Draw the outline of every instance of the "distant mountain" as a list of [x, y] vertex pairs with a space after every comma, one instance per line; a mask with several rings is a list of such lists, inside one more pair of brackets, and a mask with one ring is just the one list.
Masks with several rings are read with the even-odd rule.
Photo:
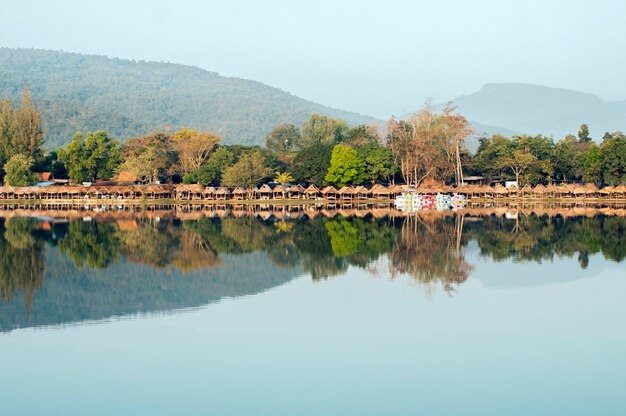
[[254, 81], [227, 77], [195, 67], [175, 64], [114, 59], [106, 57], [45, 50], [0, 48], [0, 95], [18, 100], [25, 84], [30, 89], [32, 98], [38, 102], [46, 120], [46, 147], [55, 148], [69, 142], [76, 131], [107, 130], [122, 140], [157, 129], [188, 127], [204, 130], [209, 129], [223, 135], [225, 143], [262, 144], [266, 133], [275, 125], [282, 122], [300, 124], [314, 112], [344, 119], [352, 125], [377, 121], [370, 117], [331, 108], [300, 98], [289, 93]]
[[474, 94], [458, 97], [452, 100], [458, 111], [473, 122], [475, 126], [483, 125], [493, 132], [510, 131], [531, 134], [553, 135], [557, 140], [568, 134], [576, 134], [582, 122], [588, 124], [593, 138], [600, 139], [606, 131], [626, 130], [626, 101], [606, 102], [594, 95], [575, 91], [529, 84], [509, 83], [487, 84]]

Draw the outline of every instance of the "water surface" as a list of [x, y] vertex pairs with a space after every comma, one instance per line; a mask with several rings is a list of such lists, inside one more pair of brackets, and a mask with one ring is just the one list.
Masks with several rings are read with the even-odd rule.
[[626, 219], [615, 216], [580, 217], [520, 215], [512, 219], [500, 215], [472, 216], [459, 213], [405, 218], [318, 216], [312, 219], [204, 218], [193, 220], [143, 218], [96, 221], [14, 217], [0, 222], [0, 392], [1, 414], [24, 415], [142, 414], [301, 415], [460, 414], [621, 415], [626, 407], [626, 307], [622, 296], [626, 291]]

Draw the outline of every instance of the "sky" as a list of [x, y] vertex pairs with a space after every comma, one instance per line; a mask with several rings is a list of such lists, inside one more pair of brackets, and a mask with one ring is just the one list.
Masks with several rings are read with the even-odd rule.
[[595, 94], [608, 101], [626, 99], [626, 83], [623, 76], [626, 65], [626, 0], [516, 1], [481, 0], [465, 1], [325, 1], [306, 2], [269, 0], [173, 1], [75, 1], [0, 0], [0, 46], [52, 49], [130, 59], [162, 61], [193, 65], [225, 75], [256, 80], [319, 103], [384, 119], [392, 115], [400, 116], [420, 108], [427, 97], [439, 103], [476, 91], [487, 82], [524, 82], [571, 89]]

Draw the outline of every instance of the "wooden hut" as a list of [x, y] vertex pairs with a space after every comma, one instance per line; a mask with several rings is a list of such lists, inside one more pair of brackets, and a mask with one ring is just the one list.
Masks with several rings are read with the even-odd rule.
[[245, 200], [246, 198], [247, 193], [245, 188], [241, 187], [235, 187], [231, 193], [233, 201], [234, 200]]
[[219, 187], [218, 189], [217, 187], [215, 194], [216, 200], [226, 200], [230, 198], [231, 193], [228, 188], [224, 187]]
[[314, 185], [312, 184], [305, 189], [304, 194], [307, 199], [318, 199], [321, 193], [320, 189]]
[[264, 200], [268, 200], [272, 198], [273, 194], [271, 187], [266, 184], [264, 184], [258, 188], [255, 192], [255, 196], [257, 199]]
[[355, 189], [351, 186], [345, 186], [338, 190], [339, 197], [341, 200], [346, 201], [350, 201], [354, 199], [355, 199], [356, 195]]
[[338, 192], [336, 188], [332, 186], [325, 186], [320, 192], [322, 195], [324, 199], [331, 200], [337, 200], [338, 196], [339, 196]]
[[498, 183], [493, 189], [493, 193], [496, 198], [502, 198], [508, 196], [508, 191], [505, 187]]
[[300, 199], [304, 194], [304, 189], [302, 186], [298, 185], [293, 185], [288, 187], [287, 192], [287, 198], [290, 199]]
[[282, 185], [278, 185], [273, 188], [273, 190], [272, 194], [274, 199], [284, 199], [286, 195], [286, 191], [287, 191], [286, 187]]
[[357, 200], [367, 200], [371, 194], [371, 191], [366, 188], [363, 186], [357, 186], [355, 189], [355, 195]]
[[380, 199], [390, 199], [392, 194], [392, 191], [388, 188], [381, 185], [376, 186], [372, 188], [372, 193], [373, 197]]

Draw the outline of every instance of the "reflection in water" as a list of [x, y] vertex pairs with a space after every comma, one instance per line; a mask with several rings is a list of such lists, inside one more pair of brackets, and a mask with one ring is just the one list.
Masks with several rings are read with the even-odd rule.
[[[372, 215], [288, 220], [264, 220], [255, 217], [237, 218], [202, 218], [195, 220], [144, 218], [103, 221], [73, 220], [47, 221], [16, 217], [0, 221], [0, 329], [7, 330], [21, 325], [58, 323], [86, 319], [100, 319], [115, 315], [198, 306], [225, 297], [257, 293], [292, 279], [304, 271], [316, 281], [343, 274], [351, 266], [367, 269], [383, 257], [392, 277], [403, 273], [428, 287], [439, 285], [449, 291], [467, 280], [474, 267], [465, 260], [468, 243], [474, 240], [482, 255], [497, 262], [507, 259], [539, 262], [559, 256], [577, 257], [581, 267], [586, 269], [591, 254], [601, 253], [608, 259], [621, 263], [626, 256], [626, 222], [625, 218], [604, 216], [586, 217], [540, 216], [519, 214], [510, 219], [501, 215], [474, 216], [458, 213], [453, 215], [435, 215], [376, 218]], [[16, 305], [19, 296], [23, 309], [19, 314]], [[31, 310], [38, 322], [29, 322]]]

